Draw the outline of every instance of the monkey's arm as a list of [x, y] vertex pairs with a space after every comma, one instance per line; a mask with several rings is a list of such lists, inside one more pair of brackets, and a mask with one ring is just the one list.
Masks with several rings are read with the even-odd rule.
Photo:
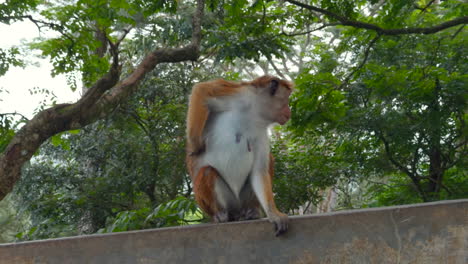
[[200, 83], [194, 86], [190, 98], [187, 120], [187, 130], [188, 152], [192, 155], [200, 154], [204, 150], [203, 133], [209, 114], [209, 109], [206, 102], [211, 98], [226, 96], [232, 95], [241, 91], [243, 86], [237, 83], [225, 81], [226, 80], [217, 80], [208, 82]]
[[270, 152], [268, 160], [268, 165], [266, 169], [254, 170], [250, 178], [252, 185], [254, 191], [260, 203], [270, 222], [274, 223], [276, 235], [277, 236], [285, 232], [288, 228], [288, 216], [280, 212], [277, 208], [275, 203], [274, 198], [272, 187], [273, 178], [274, 170], [274, 157]]
[[277, 208], [274, 199], [272, 188], [272, 175], [266, 172], [262, 173], [254, 173], [251, 178], [252, 185], [255, 193], [260, 203], [270, 222], [272, 222], [275, 226], [276, 237], [277, 236], [285, 232], [288, 228], [288, 216], [280, 212]]

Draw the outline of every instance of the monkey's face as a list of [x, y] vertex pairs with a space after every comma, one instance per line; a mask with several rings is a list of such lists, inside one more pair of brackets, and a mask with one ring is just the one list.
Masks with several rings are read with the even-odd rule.
[[292, 85], [288, 82], [281, 80], [277, 85], [273, 79], [272, 85], [277, 87], [274, 94], [272, 94], [273, 98], [273, 103], [278, 105], [279, 109], [275, 108], [276, 113], [276, 117], [274, 121], [282, 125], [283, 125], [290, 119], [291, 115], [291, 111], [289, 105], [289, 98], [292, 92]]
[[278, 113], [277, 120], [274, 120], [281, 125], [283, 125], [290, 119], [291, 115], [291, 111], [288, 104], [287, 104], [282, 108], [280, 109]]
[[274, 123], [278, 123], [283, 126], [291, 117], [291, 111], [289, 105], [289, 98], [292, 92], [292, 85], [290, 82], [273, 77], [268, 76], [264, 76], [257, 79], [253, 83], [257, 89], [260, 116], [267, 121]]

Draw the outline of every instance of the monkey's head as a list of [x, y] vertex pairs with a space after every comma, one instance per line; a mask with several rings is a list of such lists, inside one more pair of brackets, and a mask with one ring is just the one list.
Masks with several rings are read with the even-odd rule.
[[258, 97], [256, 101], [260, 116], [265, 120], [274, 123], [278, 123], [283, 126], [291, 117], [291, 111], [289, 105], [289, 97], [291, 94], [293, 89], [293, 85], [291, 82], [271, 76], [262, 76], [251, 82], [252, 86], [255, 87], [255, 91]]

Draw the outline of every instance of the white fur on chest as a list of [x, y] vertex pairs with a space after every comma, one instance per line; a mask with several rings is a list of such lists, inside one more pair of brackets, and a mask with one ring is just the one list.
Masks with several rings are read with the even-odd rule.
[[235, 108], [224, 105], [218, 101], [222, 106], [224, 111], [214, 113], [213, 118], [205, 134], [206, 151], [203, 157], [203, 164], [211, 166], [217, 170], [233, 192], [237, 198], [241, 190], [253, 168], [258, 167], [258, 163], [261, 162], [258, 158], [268, 156], [269, 148], [267, 130], [267, 126], [256, 122], [255, 106], [250, 104], [249, 97], [239, 97]]

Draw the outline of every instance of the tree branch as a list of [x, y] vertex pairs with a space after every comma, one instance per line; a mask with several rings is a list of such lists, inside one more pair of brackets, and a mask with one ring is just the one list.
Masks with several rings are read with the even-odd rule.
[[407, 27], [409, 28], [387, 29], [383, 28], [377, 25], [360, 21], [351, 20], [345, 17], [327, 10], [293, 0], [285, 0], [285, 1], [308, 10], [318, 12], [338, 21], [345, 26], [353, 26], [351, 27], [366, 29], [375, 31], [382, 35], [391, 35], [414, 34], [433, 34], [451, 27], [468, 23], [468, 16], [464, 16], [453, 19], [431, 27], [421, 27], [415, 28]]
[[63, 25], [51, 22], [48, 22], [40, 20], [34, 18], [30, 15], [24, 15], [22, 16], [8, 16], [0, 17], [0, 21], [5, 21], [8, 23], [9, 20], [20, 20], [27, 19], [34, 23], [40, 32], [42, 28], [43, 27], [48, 27], [59, 32], [74, 43], [73, 39], [69, 34], [65, 33], [65, 31]]
[[272, 66], [276, 73], [280, 78], [284, 79], [286, 78], [282, 73], [277, 67], [272, 60], [273, 59], [268, 58], [268, 61], [271, 66]]
[[436, 0], [431, 0], [425, 7], [421, 9], [421, 13], [420, 14], [424, 13]]
[[422, 189], [420, 185], [419, 178], [412, 172], [407, 168], [401, 164], [394, 158], [390, 149], [390, 147], [389, 143], [386, 139], [381, 131], [378, 131], [378, 136], [380, 139], [384, 144], [384, 148], [387, 155], [392, 164], [397, 168], [408, 176], [412, 181], [416, 189], [425, 203], [428, 200], [426, 195], [424, 191]]
[[197, 6], [193, 18], [192, 42], [182, 48], [168, 48], [156, 50], [146, 56], [143, 60], [128, 77], [119, 82], [120, 74], [120, 68], [116, 46], [110, 48], [115, 49], [112, 53], [113, 61], [109, 72], [96, 82], [80, 100], [73, 104], [63, 104], [54, 106], [40, 112], [24, 125], [15, 135], [3, 153], [0, 154], [0, 201], [12, 190], [15, 183], [20, 178], [22, 165], [30, 159], [40, 146], [44, 142], [51, 136], [64, 131], [81, 128], [99, 119], [103, 118], [117, 107], [121, 102], [135, 91], [139, 83], [147, 73], [154, 69], [157, 64], [163, 63], [187, 61], [194, 61], [198, 59], [200, 53], [201, 33], [201, 22], [204, 12], [204, 0], [197, 0]]
[[330, 26], [342, 25], [339, 23], [333, 22], [335, 23], [324, 23], [323, 25], [313, 29], [306, 31], [301, 32], [287, 33], [283, 31], [282, 32], [281, 34], [290, 37], [292, 37], [300, 35], [304, 35], [312, 33], [312, 32], [320, 30]]
[[428, 176], [423, 176], [425, 177], [421, 177], [421, 179], [426, 179], [431, 182], [438, 185], [447, 191], [447, 193], [451, 195], [453, 192], [446, 186], [441, 182], [439, 182], [435, 179], [432, 178]]
[[24, 121], [30, 120], [27, 117], [20, 113], [16, 112], [13, 112], [9, 113], [0, 113], [0, 116], [9, 116], [7, 115], [14, 116], [20, 116], [22, 120], [26, 120]]
[[339, 88], [341, 89], [346, 85], [347, 85], [354, 74], [364, 66], [368, 59], [370, 52], [370, 50], [380, 37], [380, 34], [377, 34], [369, 43], [364, 52], [364, 57], [360, 64], [355, 68], [353, 70], [343, 81]]
[[453, 40], [462, 30], [465, 26], [465, 24], [461, 26], [460, 26], [458, 30], [452, 35], [451, 39]]
[[46, 26], [50, 28], [61, 32], [62, 30], [63, 32], [63, 26], [59, 24], [44, 21], [33, 18], [31, 15], [23, 15], [21, 16], [6, 16], [0, 17], [0, 21], [4, 21], [8, 22], [10, 20], [20, 20], [27, 19], [34, 23], [38, 29], [39, 31], [44, 26]]

